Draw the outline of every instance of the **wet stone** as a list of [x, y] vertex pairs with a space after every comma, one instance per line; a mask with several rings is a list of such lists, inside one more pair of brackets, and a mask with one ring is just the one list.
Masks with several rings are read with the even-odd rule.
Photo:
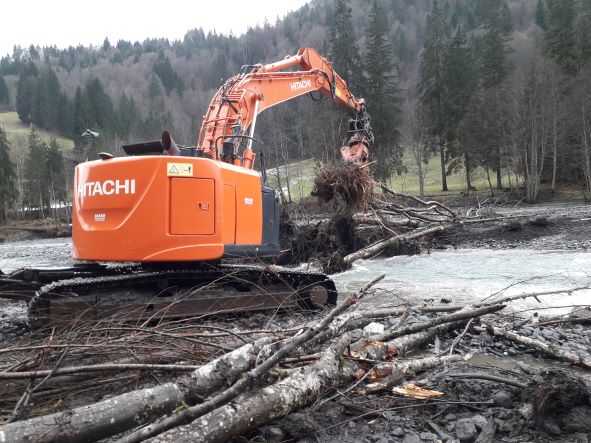
[[556, 338], [556, 335], [552, 330], [548, 329], [543, 329], [541, 332], [542, 336], [547, 339], [550, 340], [552, 340]]
[[446, 422], [455, 421], [457, 418], [455, 414], [449, 413], [450, 414], [446, 414], [443, 419]]
[[509, 409], [513, 408], [513, 402], [511, 396], [507, 392], [503, 391], [499, 391], [494, 394], [493, 394], [492, 398], [494, 405], [500, 407]]
[[398, 438], [404, 437], [406, 433], [405, 432], [401, 427], [396, 426], [391, 430], [390, 434], [395, 437], [400, 437]]
[[432, 441], [437, 441], [437, 436], [434, 434], [430, 432], [423, 432], [419, 434], [419, 438], [423, 441], [434, 442]]
[[532, 405], [528, 403], [519, 409], [519, 412], [522, 417], [526, 420], [530, 420], [533, 416], [533, 405]]
[[476, 415], [472, 417], [472, 421], [473, 421], [475, 426], [478, 431], [481, 431], [487, 423], [488, 421], [484, 416], [480, 415]]
[[497, 413], [497, 417], [500, 419], [505, 420], [511, 419], [514, 415], [513, 412], [512, 412], [508, 410], [502, 410]]
[[457, 421], [455, 425], [455, 432], [458, 439], [463, 443], [469, 443], [473, 442], [477, 435], [477, 431], [474, 422], [471, 418], [462, 418]]

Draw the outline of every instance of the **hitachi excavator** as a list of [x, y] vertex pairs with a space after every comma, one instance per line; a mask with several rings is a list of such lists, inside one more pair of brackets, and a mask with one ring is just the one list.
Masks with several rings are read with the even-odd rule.
[[364, 100], [353, 96], [344, 80], [335, 73], [330, 62], [312, 49], [308, 48], [275, 63], [243, 66], [239, 74], [228, 79], [215, 94], [203, 119], [196, 147], [178, 146], [166, 130], [160, 140], [123, 146], [125, 158], [101, 152], [98, 160], [81, 163], [76, 167], [73, 199], [72, 248], [77, 265], [64, 268], [19, 270], [0, 281], [0, 294], [26, 284], [35, 290], [29, 302], [30, 321], [33, 326], [60, 325], [78, 320], [99, 319], [116, 315], [136, 319], [187, 317], [213, 312], [260, 310], [300, 304], [334, 303], [337, 297], [334, 283], [324, 274], [297, 271], [262, 265], [238, 265], [229, 262], [238, 257], [272, 257], [279, 253], [279, 205], [275, 191], [267, 186], [263, 149], [256, 151], [255, 128], [258, 114], [266, 109], [305, 94], [319, 93], [351, 111], [347, 140], [340, 151], [345, 162], [361, 166], [366, 164], [373, 138]]

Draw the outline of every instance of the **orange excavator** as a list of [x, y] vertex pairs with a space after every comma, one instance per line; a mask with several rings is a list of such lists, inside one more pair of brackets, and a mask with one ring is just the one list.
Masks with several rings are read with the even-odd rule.
[[35, 325], [55, 325], [81, 318], [103, 318], [116, 313], [138, 318], [191, 316], [208, 312], [266, 309], [300, 303], [335, 303], [336, 293], [333, 282], [324, 274], [303, 272], [274, 267], [230, 264], [228, 260], [243, 256], [272, 257], [279, 253], [279, 204], [274, 190], [267, 186], [263, 151], [253, 149], [257, 116], [266, 109], [305, 94], [319, 93], [351, 111], [347, 140], [340, 151], [345, 162], [361, 166], [366, 164], [373, 138], [364, 100], [353, 96], [344, 80], [334, 71], [330, 62], [312, 49], [308, 48], [275, 63], [243, 66], [239, 74], [228, 79], [215, 94], [204, 116], [196, 147], [178, 146], [166, 130], [160, 140], [122, 146], [127, 156], [117, 158], [107, 153], [99, 153], [99, 160], [82, 163], [76, 167], [74, 187], [72, 241], [74, 259], [81, 262], [72, 267], [47, 270], [24, 269], [10, 276], [12, 281], [20, 280], [38, 285], [30, 302], [30, 316]]

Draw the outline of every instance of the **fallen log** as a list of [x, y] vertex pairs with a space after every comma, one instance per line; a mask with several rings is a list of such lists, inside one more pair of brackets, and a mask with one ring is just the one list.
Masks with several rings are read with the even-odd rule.
[[[151, 443], [175, 443], [204, 442], [213, 443], [229, 441], [233, 437], [243, 434], [309, 404], [316, 399], [326, 385], [337, 386], [351, 379], [359, 366], [354, 364], [340, 365], [339, 357], [350, 338], [344, 335], [325, 355], [319, 362], [286, 379], [261, 389], [258, 392], [242, 396], [234, 402], [212, 412], [188, 425], [177, 428], [147, 441]], [[392, 364], [393, 368], [404, 373], [416, 372], [444, 364], [463, 360], [460, 355], [440, 357], [430, 357]]]
[[378, 341], [388, 341], [398, 337], [411, 334], [442, 324], [467, 319], [473, 318], [492, 313], [497, 312], [505, 308], [505, 305], [493, 305], [476, 309], [472, 309], [468, 307], [458, 312], [442, 316], [438, 316], [434, 318], [423, 322], [419, 322], [403, 326], [397, 326], [393, 327], [387, 331], [371, 338]]
[[357, 260], [371, 257], [381, 252], [388, 247], [396, 245], [403, 241], [407, 241], [442, 232], [456, 226], [455, 222], [440, 225], [416, 231], [406, 234], [398, 235], [377, 243], [373, 245], [359, 250], [353, 253], [348, 255], [343, 258], [344, 263], [350, 264]]
[[0, 442], [23, 443], [27, 442], [46, 443], [60, 442], [69, 443], [79, 443], [98, 440], [112, 436], [149, 422], [160, 416], [171, 412], [181, 404], [208, 396], [228, 383], [232, 383], [255, 364], [263, 348], [275, 341], [270, 336], [241, 347], [212, 361], [173, 383], [168, 383], [154, 387], [130, 392], [96, 403], [71, 410], [11, 423], [0, 427]]
[[486, 332], [492, 335], [504, 338], [515, 343], [520, 344], [543, 353], [556, 359], [571, 363], [571, 364], [588, 369], [591, 369], [591, 356], [588, 354], [576, 354], [547, 344], [537, 340], [522, 336], [511, 331], [502, 328], [491, 326], [485, 327], [487, 328], [477, 327], [473, 328], [479, 332]]
[[467, 321], [464, 320], [447, 323], [430, 328], [417, 333], [397, 338], [388, 343], [390, 347], [394, 348], [398, 357], [402, 356], [411, 351], [416, 349], [421, 346], [427, 344], [440, 334], [444, 334], [453, 330], [463, 327]]

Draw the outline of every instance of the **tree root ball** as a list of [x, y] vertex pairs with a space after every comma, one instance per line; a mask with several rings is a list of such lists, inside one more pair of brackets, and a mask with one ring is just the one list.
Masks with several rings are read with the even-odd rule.
[[314, 182], [314, 188], [311, 194], [326, 202], [327, 202], [339, 197], [343, 200], [347, 207], [355, 209], [365, 207], [371, 199], [373, 190], [373, 181], [371, 171], [366, 167], [361, 167], [351, 164], [327, 164], [318, 168]]

